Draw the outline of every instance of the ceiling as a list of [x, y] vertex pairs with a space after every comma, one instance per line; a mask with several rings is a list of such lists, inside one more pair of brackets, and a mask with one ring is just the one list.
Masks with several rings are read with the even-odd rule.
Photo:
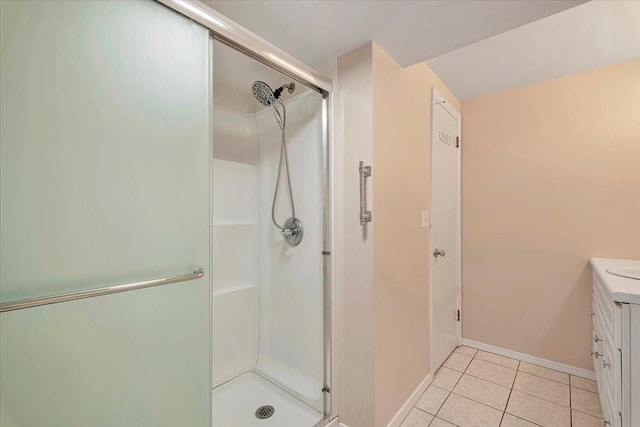
[[462, 100], [617, 63], [640, 57], [640, 0], [626, 1], [593, 1], [459, 49], [429, 60], [428, 64], [443, 80], [454, 94]]
[[342, 1], [302, 0], [298, 1], [278, 0], [204, 0], [206, 4], [307, 64], [317, 66], [372, 40], [380, 46], [402, 66], [412, 65], [580, 4], [582, 0], [529, 0], [513, 1], [505, 0], [373, 1], [364, 0]]
[[[640, 48], [635, 49], [640, 41], [640, 1], [598, 1], [586, 3], [582, 0], [458, 0], [406, 1], [237, 0], [203, 0], [206, 4], [309, 65], [318, 66], [369, 41], [373, 40], [403, 67], [426, 61], [460, 100], [604, 65], [640, 56]], [[220, 74], [233, 81], [236, 71]]]

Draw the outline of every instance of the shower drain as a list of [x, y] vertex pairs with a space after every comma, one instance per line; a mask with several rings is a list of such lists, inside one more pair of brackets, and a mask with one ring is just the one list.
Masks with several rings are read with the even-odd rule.
[[274, 414], [275, 410], [273, 406], [267, 405], [266, 405], [259, 407], [255, 412], [255, 414], [256, 418], [261, 419], [265, 419], [269, 418]]

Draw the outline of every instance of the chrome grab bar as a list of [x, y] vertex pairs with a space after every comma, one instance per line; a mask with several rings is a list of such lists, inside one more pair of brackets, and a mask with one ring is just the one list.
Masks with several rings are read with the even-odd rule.
[[364, 166], [364, 162], [360, 160], [359, 165], [360, 187], [360, 225], [363, 225], [368, 222], [372, 222], [372, 212], [366, 210], [366, 178], [371, 176], [372, 172], [371, 166]]
[[0, 303], [0, 312], [4, 312], [70, 301], [95, 297], [129, 291], [193, 280], [201, 278], [205, 275], [202, 268], [197, 268], [193, 273], [177, 276], [130, 283], [74, 292], [42, 297], [21, 300], [10, 302]]

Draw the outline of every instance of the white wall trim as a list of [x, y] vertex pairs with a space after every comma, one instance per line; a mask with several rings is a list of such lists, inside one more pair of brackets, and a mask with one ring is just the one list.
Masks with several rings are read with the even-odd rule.
[[558, 371], [592, 380], [595, 380], [595, 373], [592, 371], [572, 366], [530, 355], [518, 352], [463, 338], [461, 343], [466, 346], [522, 361]]
[[[430, 385], [433, 379], [433, 374], [429, 373], [424, 379], [418, 386], [414, 392], [400, 409], [386, 427], [399, 427], [415, 405], [429, 385]], [[338, 427], [348, 427], [346, 424], [340, 423], [339, 422]]]
[[430, 372], [418, 386], [414, 392], [400, 409], [389, 423], [387, 427], [399, 427], [420, 398], [424, 392], [431, 383], [433, 379], [433, 376]]
[[338, 417], [334, 417], [329, 423], [324, 426], [327, 427], [338, 427], [343, 425], [339, 423]]

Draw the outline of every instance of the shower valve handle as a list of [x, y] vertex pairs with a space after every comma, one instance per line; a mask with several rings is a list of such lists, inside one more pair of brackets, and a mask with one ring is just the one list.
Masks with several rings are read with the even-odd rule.
[[284, 236], [288, 236], [286, 237], [292, 236], [295, 234], [295, 230], [294, 230], [290, 228], [286, 228], [282, 230], [281, 233]]

